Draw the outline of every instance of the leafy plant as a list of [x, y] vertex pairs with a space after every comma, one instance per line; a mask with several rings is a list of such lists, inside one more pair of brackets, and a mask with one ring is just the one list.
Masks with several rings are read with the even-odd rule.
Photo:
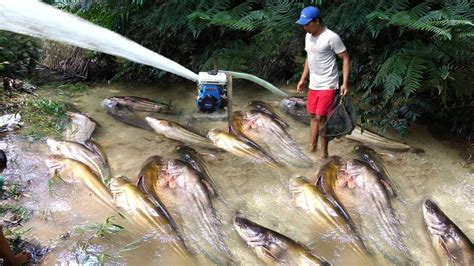
[[57, 136], [61, 134], [63, 130], [63, 121], [66, 116], [66, 110], [63, 103], [49, 98], [31, 98], [26, 101], [25, 107], [22, 111], [23, 116], [22, 116], [25, 123], [25, 129], [24, 134], [32, 136], [38, 139], [48, 136]]
[[111, 216], [106, 219], [103, 224], [99, 224], [95, 223], [76, 227], [75, 230], [80, 233], [92, 232], [92, 236], [90, 236], [87, 240], [78, 242], [76, 254], [76, 260], [81, 264], [93, 263], [97, 263], [104, 266], [105, 259], [112, 257], [111, 255], [106, 253], [101, 250], [96, 248], [93, 242], [98, 239], [104, 238], [108, 239], [112, 236], [121, 233], [125, 231], [124, 227], [113, 222], [115, 216]]

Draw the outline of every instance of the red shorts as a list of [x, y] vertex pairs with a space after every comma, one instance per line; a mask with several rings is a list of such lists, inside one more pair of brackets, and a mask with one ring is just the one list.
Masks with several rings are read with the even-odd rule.
[[327, 116], [329, 110], [335, 98], [336, 90], [315, 90], [309, 89], [308, 94], [306, 107], [308, 112], [313, 115]]

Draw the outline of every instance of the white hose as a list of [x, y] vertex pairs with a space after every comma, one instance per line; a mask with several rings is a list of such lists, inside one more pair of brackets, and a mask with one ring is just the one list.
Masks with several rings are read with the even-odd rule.
[[197, 74], [175, 62], [152, 51], [110, 30], [100, 27], [69, 13], [62, 11], [51, 6], [35, 0], [0, 0], [0, 29], [42, 38], [63, 42], [80, 47], [122, 57], [135, 62], [155, 67], [175, 74], [190, 80], [197, 82], [198, 78]]
[[278, 95], [284, 97], [288, 97], [289, 95], [285, 92], [278, 88], [272, 84], [256, 76], [249, 74], [239, 72], [229, 71], [221, 71], [224, 72], [229, 73], [231, 74], [233, 78], [249, 80], [261, 86]]

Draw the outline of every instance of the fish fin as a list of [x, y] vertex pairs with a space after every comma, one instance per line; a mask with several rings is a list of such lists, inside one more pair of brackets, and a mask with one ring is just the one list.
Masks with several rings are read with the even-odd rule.
[[390, 182], [384, 179], [379, 179], [380, 183], [384, 186], [390, 197], [396, 197], [397, 195], [396, 191], [393, 188]]
[[139, 189], [152, 203], [155, 207], [155, 210], [166, 218], [175, 232], [179, 233], [178, 227], [167, 208], [165, 206], [159, 199], [155, 194], [153, 191], [148, 191], [148, 188], [146, 187], [144, 175], [140, 175], [136, 185]]
[[214, 161], [218, 158], [217, 157], [215, 154], [206, 152], [199, 152], [198, 154], [207, 161]]
[[205, 227], [207, 233], [214, 243], [214, 245], [217, 245], [218, 249], [226, 253], [229, 258], [232, 258], [232, 255], [224, 240], [223, 236], [219, 230], [218, 225], [221, 222], [217, 219], [215, 211], [212, 205], [208, 206], [202, 201], [192, 192], [192, 199], [197, 205], [198, 210], [200, 215], [199, 219]]
[[202, 184], [206, 187], [209, 193], [210, 197], [215, 198], [213, 197], [218, 197], [218, 195], [216, 191], [213, 187], [207, 180], [201, 179]]
[[397, 159], [395, 155], [391, 153], [380, 152], [377, 154], [379, 154], [383, 161], [387, 162], [396, 160]]
[[268, 248], [263, 246], [262, 249], [263, 254], [273, 260], [277, 262], [280, 262], [281, 260], [273, 254], [271, 252]]
[[439, 239], [438, 241], [441, 248], [443, 250], [450, 261], [455, 261], [456, 257], [451, 253], [446, 243], [442, 237], [437, 238]]

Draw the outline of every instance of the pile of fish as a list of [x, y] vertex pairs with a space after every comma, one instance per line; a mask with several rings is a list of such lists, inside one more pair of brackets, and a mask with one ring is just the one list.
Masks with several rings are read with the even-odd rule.
[[[214, 128], [205, 135], [172, 121], [148, 116], [138, 122], [141, 126], [146, 125], [157, 133], [177, 142], [176, 151], [180, 158], [165, 158], [157, 155], [149, 157], [140, 168], [137, 184], [132, 184], [125, 176], [112, 177], [107, 156], [98, 143], [90, 139], [96, 123], [83, 114], [69, 114], [73, 125], [65, 131], [65, 140], [47, 140], [52, 155], [46, 160], [53, 176], [60, 177], [64, 182], [79, 184], [91, 192], [94, 197], [106, 207], [133, 222], [142, 230], [155, 230], [182, 259], [182, 264], [196, 264], [195, 255], [202, 254], [214, 264], [239, 264], [227, 242], [228, 237], [221, 228], [221, 222], [214, 208], [213, 199], [227, 201], [222, 186], [207, 167], [202, 153], [194, 148], [231, 152], [235, 155], [277, 169], [288, 167], [305, 168], [314, 166], [312, 162], [286, 130], [290, 127], [276, 112], [271, 105], [257, 101], [249, 102], [246, 110], [234, 112], [230, 132]], [[379, 254], [392, 264], [417, 264], [405, 242], [406, 238], [395, 210], [392, 206], [394, 201], [404, 202], [403, 192], [396, 179], [389, 173], [384, 163], [384, 155], [365, 145], [358, 145], [354, 147], [356, 158], [329, 157], [312, 177], [294, 176], [284, 181], [292, 198], [292, 205], [319, 229], [333, 230], [346, 241], [339, 244], [346, 245], [367, 265], [377, 263], [376, 258]], [[261, 261], [268, 265], [331, 265], [330, 261], [317, 254], [319, 250], [304, 245], [283, 234], [250, 220], [237, 211], [232, 219], [235, 231]], [[426, 200], [421, 207], [428, 232], [436, 251], [443, 263], [461, 265], [474, 265], [474, 248], [472, 243], [432, 200]], [[142, 99], [123, 97], [104, 99], [104, 107], [117, 106], [133, 113], [133, 110], [161, 112], [160, 108]], [[362, 137], [374, 140], [368, 144], [391, 143], [381, 136], [367, 134]], [[303, 101], [297, 97], [292, 109], [302, 108]], [[387, 145], [387, 149], [396, 149], [395, 145]], [[292, 99], [284, 99], [285, 105]]]

